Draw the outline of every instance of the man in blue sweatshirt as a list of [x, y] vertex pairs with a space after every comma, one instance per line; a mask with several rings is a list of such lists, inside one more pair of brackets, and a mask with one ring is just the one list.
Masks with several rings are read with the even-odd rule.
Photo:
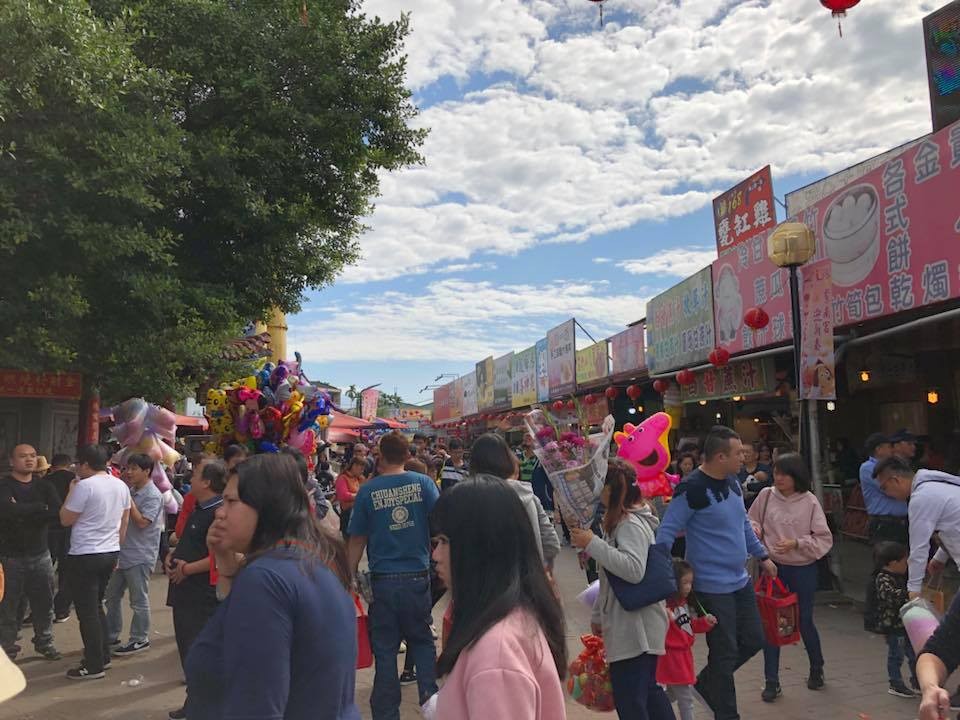
[[704, 462], [678, 485], [656, 536], [657, 543], [671, 547], [679, 532], [686, 530], [686, 559], [694, 567], [694, 588], [704, 608], [718, 619], [717, 626], [707, 636], [709, 651], [707, 664], [699, 674], [695, 690], [714, 713], [716, 720], [739, 720], [734, 679], [734, 672], [762, 648], [764, 636], [753, 588], [745, 568], [748, 553], [759, 560], [764, 572], [774, 578], [778, 570], [754, 532], [747, 517], [737, 474], [742, 464], [742, 443], [738, 434], [725, 426], [714, 426], [707, 436], [704, 445]]

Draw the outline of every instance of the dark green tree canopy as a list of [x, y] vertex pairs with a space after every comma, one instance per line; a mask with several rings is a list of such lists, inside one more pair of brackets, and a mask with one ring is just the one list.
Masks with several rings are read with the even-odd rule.
[[409, 127], [416, 111], [405, 88], [402, 44], [408, 25], [364, 17], [353, 0], [308, 1], [308, 22], [302, 23], [297, 2], [269, 0], [0, 0], [0, 328], [0, 366], [80, 370], [101, 386], [108, 401], [142, 393], [155, 400], [183, 393], [217, 367], [222, 342], [271, 307], [296, 311], [305, 290], [330, 283], [345, 264], [357, 260], [356, 240], [377, 189], [378, 172], [417, 162], [423, 132]]

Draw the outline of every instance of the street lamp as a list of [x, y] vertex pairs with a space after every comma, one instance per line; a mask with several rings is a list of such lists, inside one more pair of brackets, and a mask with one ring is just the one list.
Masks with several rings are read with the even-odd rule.
[[812, 461], [808, 439], [807, 416], [807, 406], [800, 396], [801, 390], [801, 350], [802, 338], [798, 273], [798, 268], [813, 257], [816, 248], [814, 233], [805, 224], [796, 222], [786, 222], [781, 224], [768, 236], [767, 245], [768, 256], [777, 267], [789, 269], [794, 351], [795, 381], [800, 407], [800, 451], [813, 473]]

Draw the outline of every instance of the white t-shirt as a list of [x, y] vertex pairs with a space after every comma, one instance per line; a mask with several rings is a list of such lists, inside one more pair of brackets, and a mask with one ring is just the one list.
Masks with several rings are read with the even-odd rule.
[[120, 548], [119, 533], [123, 512], [129, 509], [131, 504], [130, 490], [123, 481], [107, 473], [98, 473], [87, 478], [79, 480], [70, 493], [64, 506], [67, 510], [80, 514], [71, 530], [69, 555], [79, 555], [118, 552]]

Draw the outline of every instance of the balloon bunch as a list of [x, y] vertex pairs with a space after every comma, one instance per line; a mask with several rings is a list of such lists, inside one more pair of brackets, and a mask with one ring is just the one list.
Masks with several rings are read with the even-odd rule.
[[267, 362], [260, 366], [255, 374], [208, 390], [205, 412], [213, 438], [207, 449], [211, 452], [219, 452], [228, 444], [243, 444], [252, 452], [277, 452], [281, 446], [286, 445], [299, 449], [307, 460], [310, 470], [314, 469], [314, 459], [319, 439], [324, 438], [332, 420], [331, 411], [334, 407], [329, 395], [308, 382], [300, 371], [299, 354], [296, 361]]
[[132, 398], [111, 409], [115, 424], [111, 429], [112, 438], [121, 444], [122, 448], [111, 460], [115, 464], [125, 468], [129, 456], [133, 454], [146, 454], [154, 460], [154, 468], [151, 477], [154, 483], [161, 492], [167, 513], [176, 513], [178, 507], [172, 491], [172, 485], [163, 467], [172, 467], [180, 459], [180, 455], [173, 447], [177, 427], [174, 413], [158, 406], [149, 404], [142, 398]]

